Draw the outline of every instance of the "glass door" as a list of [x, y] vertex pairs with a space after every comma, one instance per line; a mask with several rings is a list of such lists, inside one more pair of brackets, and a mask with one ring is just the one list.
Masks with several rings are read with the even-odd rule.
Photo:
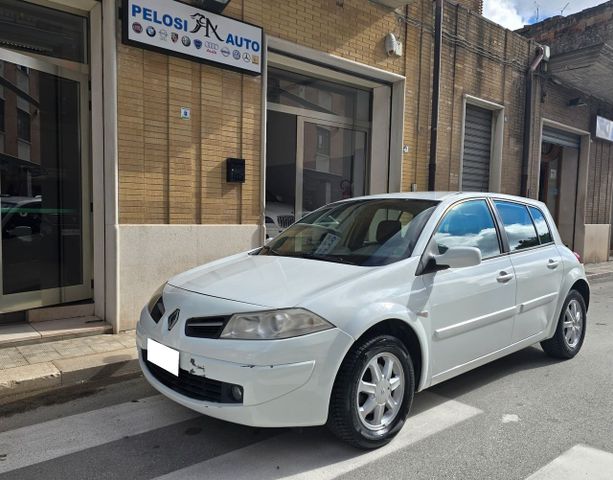
[[296, 217], [299, 218], [328, 203], [347, 198], [365, 195], [367, 182], [368, 130], [344, 124], [305, 117], [298, 117], [297, 124], [296, 185]]
[[90, 220], [88, 166], [88, 98], [87, 75], [5, 49], [0, 49], [0, 198], [1, 220], [0, 263], [0, 313], [91, 298]]

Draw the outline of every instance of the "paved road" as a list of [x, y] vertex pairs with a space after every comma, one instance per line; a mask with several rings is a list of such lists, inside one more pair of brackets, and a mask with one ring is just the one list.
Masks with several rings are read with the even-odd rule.
[[334, 440], [324, 428], [266, 430], [243, 427], [200, 416], [159, 396], [140, 378], [70, 397], [46, 398], [45, 404], [17, 413], [0, 412], [0, 480], [57, 479], [289, 479], [448, 479], [613, 480], [613, 282], [594, 284], [587, 339], [581, 354], [569, 362], [552, 361], [535, 346], [416, 395], [414, 412], [400, 435], [388, 447], [369, 453], [358, 452]]

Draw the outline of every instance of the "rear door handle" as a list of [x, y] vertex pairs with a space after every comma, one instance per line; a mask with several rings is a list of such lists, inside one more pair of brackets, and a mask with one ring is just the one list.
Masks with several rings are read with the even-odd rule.
[[550, 269], [555, 269], [559, 266], [560, 262], [559, 260], [551, 259], [549, 259], [548, 262], [547, 267]]
[[506, 271], [501, 271], [498, 276], [496, 280], [500, 283], [506, 283], [510, 281], [513, 277], [513, 274], [505, 272]]

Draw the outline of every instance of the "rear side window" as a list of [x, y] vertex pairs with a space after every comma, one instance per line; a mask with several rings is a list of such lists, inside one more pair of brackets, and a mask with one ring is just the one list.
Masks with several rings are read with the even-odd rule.
[[485, 200], [476, 200], [463, 202], [452, 207], [447, 213], [441, 222], [433, 238], [441, 255], [450, 248], [455, 247], [477, 247], [481, 252], [482, 258], [486, 259], [501, 254], [498, 237], [493, 218]]
[[537, 231], [540, 243], [543, 244], [551, 243], [553, 241], [551, 232], [546, 221], [542, 212], [538, 208], [534, 207], [529, 207], [529, 209]]
[[502, 201], [495, 201], [494, 203], [501, 219], [509, 242], [510, 251], [516, 251], [540, 245], [539, 244], [537, 233], [527, 208], [523, 205], [515, 203]]

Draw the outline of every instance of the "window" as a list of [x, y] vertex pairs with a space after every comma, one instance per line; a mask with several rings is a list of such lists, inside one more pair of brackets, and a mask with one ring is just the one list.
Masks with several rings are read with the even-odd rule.
[[539, 245], [537, 233], [527, 208], [523, 205], [515, 203], [502, 201], [494, 201], [495, 205], [504, 226], [509, 243], [510, 251], [515, 251], [533, 247]]
[[547, 223], [542, 212], [538, 208], [534, 207], [529, 207], [529, 209], [537, 231], [540, 243], [543, 244], [551, 243], [553, 241], [552, 236]]
[[483, 259], [494, 257], [501, 253], [499, 241], [493, 218], [485, 200], [474, 200], [460, 203], [452, 207], [442, 220], [433, 238], [437, 245], [439, 253], [443, 254], [448, 249], [454, 247], [475, 247], [480, 250]]
[[255, 254], [260, 255], [272, 255], [304, 258], [365, 266], [375, 266], [384, 265], [401, 260], [410, 256], [425, 224], [436, 207], [437, 202], [420, 200], [398, 199], [383, 199], [340, 202], [323, 207], [308, 215], [276, 237]]
[[18, 138], [29, 142], [31, 139], [30, 114], [20, 109], [17, 109], [17, 126]]

